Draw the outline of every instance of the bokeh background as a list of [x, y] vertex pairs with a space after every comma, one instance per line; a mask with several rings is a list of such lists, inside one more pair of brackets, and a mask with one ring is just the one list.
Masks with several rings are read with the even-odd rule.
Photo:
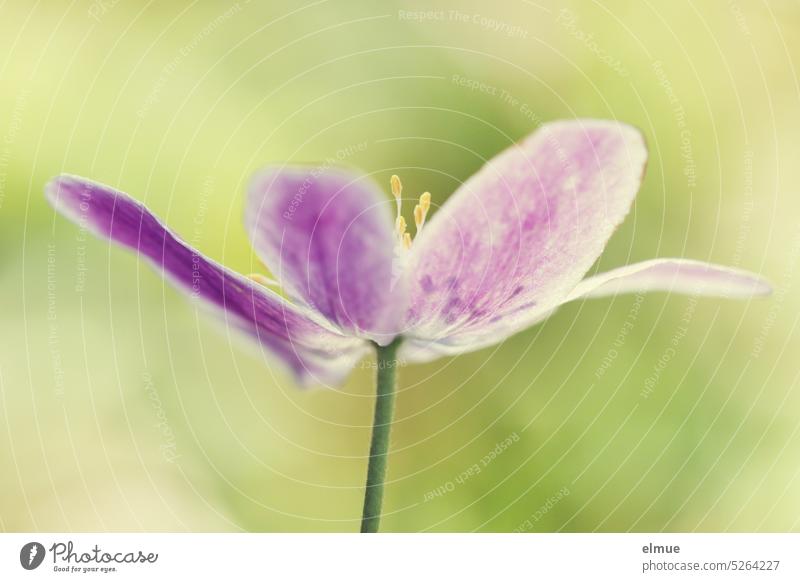
[[263, 361], [226, 330], [215, 327], [135, 256], [82, 234], [44, 203], [43, 185], [58, 172], [77, 173], [115, 186], [148, 203], [177, 232], [212, 257], [244, 273], [262, 270], [240, 225], [244, 192], [250, 173], [271, 161], [336, 161], [361, 168], [386, 183], [397, 172], [411, 194], [430, 189], [439, 204], [487, 159], [547, 120], [580, 117], [614, 118], [635, 124], [646, 133], [652, 156], [635, 208], [595, 268], [601, 270], [652, 257], [683, 256], [747, 268], [768, 277], [777, 289], [771, 299], [740, 302], [658, 294], [571, 303], [546, 322], [492, 349], [402, 370], [382, 529], [396, 531], [784, 531], [800, 529], [800, 394], [797, 358], [800, 151], [800, 5], [793, 1], [562, 2], [517, 0], [505, 2], [173, 2], [8, 0], [0, 6], [0, 530], [355, 531], [358, 527], [372, 410], [372, 371], [367, 360], [340, 390], [298, 390], [275, 363]]

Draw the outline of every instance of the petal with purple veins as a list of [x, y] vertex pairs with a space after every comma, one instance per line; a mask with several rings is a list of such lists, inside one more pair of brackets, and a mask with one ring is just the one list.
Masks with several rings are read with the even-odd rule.
[[[762, 278], [750, 272], [693, 260], [692, 259], [655, 259], [615, 269], [583, 280], [564, 298], [561, 304], [582, 298], [596, 298], [625, 293], [648, 292], [666, 292], [740, 299], [770, 295], [771, 285]], [[449, 337], [434, 339], [411, 338], [402, 345], [400, 357], [411, 362], [422, 362], [434, 360], [440, 357], [459, 355], [500, 343], [519, 331], [548, 317], [557, 307], [543, 312], [534, 308], [531, 312], [521, 312], [515, 317], [504, 317], [471, 332], [462, 332]]]
[[486, 325], [471, 331], [459, 333], [452, 336], [434, 339], [409, 336], [405, 338], [399, 349], [399, 359], [413, 363], [421, 363], [433, 361], [442, 357], [455, 356], [475, 351], [499, 344], [523, 329], [536, 324], [550, 316], [558, 307], [543, 311], [536, 311], [535, 316], [525, 315], [525, 326], [514, 325], [514, 320], [509, 318], [503, 318], [490, 325]]
[[394, 243], [390, 201], [370, 179], [338, 168], [290, 167], [272, 167], [258, 174], [250, 188], [245, 217], [246, 225], [257, 253], [288, 293], [318, 311], [341, 330], [386, 344], [394, 337], [403, 308], [403, 296], [393, 277]]
[[289, 303], [273, 292], [204, 256], [176, 236], [142, 205], [125, 194], [109, 187], [73, 176], [60, 176], [47, 186], [47, 197], [57, 210], [81, 226], [104, 238], [136, 251], [158, 269], [177, 287], [224, 317], [225, 322], [257, 339], [260, 344], [286, 364], [300, 382], [334, 384], [341, 382], [364, 352], [366, 342], [338, 334], [325, 323], [316, 321], [313, 315]]
[[461, 187], [426, 226], [412, 248], [408, 268], [411, 302], [407, 314], [407, 334], [420, 339], [462, 343], [458, 337], [473, 338], [502, 327], [509, 334], [524, 328], [558, 305], [582, 278], [601, 253], [615, 228], [623, 221], [637, 193], [648, 155], [641, 132], [629, 126], [608, 121], [581, 120], [548, 124], [493, 159]]

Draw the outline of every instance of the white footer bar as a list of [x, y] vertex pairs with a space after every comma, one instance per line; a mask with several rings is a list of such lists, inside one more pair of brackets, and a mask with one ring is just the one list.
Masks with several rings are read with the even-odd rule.
[[0, 580], [183, 580], [187, 579], [264, 580], [384, 581], [475, 580], [649, 580], [800, 581], [800, 534], [294, 534], [48, 534], [0, 534]]

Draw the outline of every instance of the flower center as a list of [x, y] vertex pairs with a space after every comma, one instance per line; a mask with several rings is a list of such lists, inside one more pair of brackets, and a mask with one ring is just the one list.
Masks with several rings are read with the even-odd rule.
[[[396, 200], [397, 210], [397, 215], [395, 223], [395, 232], [399, 244], [406, 250], [410, 249], [412, 242], [412, 236], [407, 230], [407, 225], [405, 219], [402, 215], [402, 184], [398, 175], [392, 175], [390, 180], [392, 193]], [[414, 217], [416, 228], [416, 236], [418, 236], [424, 225], [431, 203], [431, 193], [425, 192], [419, 197], [419, 202], [414, 209]]]

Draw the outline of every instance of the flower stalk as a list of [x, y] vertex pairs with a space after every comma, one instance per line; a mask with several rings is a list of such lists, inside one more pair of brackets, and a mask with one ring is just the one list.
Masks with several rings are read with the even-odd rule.
[[361, 533], [376, 533], [379, 528], [390, 437], [390, 433], [394, 409], [397, 362], [397, 351], [402, 339], [399, 337], [386, 346], [376, 346], [377, 356], [376, 397], [366, 484], [361, 526]]

